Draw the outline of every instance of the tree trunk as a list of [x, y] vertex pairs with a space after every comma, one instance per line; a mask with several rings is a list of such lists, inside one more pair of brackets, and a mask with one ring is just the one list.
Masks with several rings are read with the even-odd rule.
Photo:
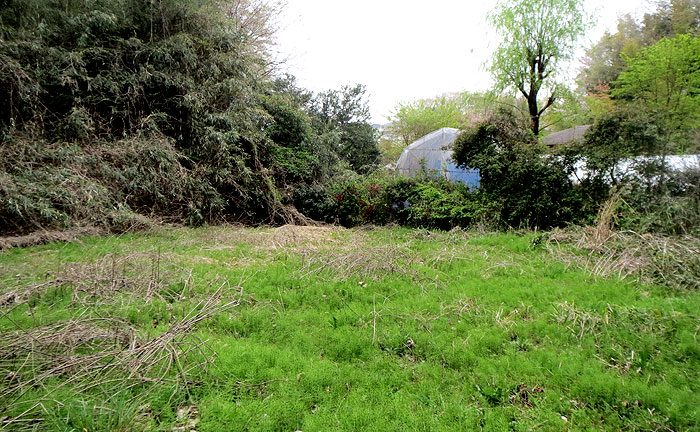
[[539, 115], [531, 115], [531, 128], [535, 136], [539, 136], [539, 126], [540, 120]]
[[537, 95], [535, 92], [531, 92], [527, 99], [528, 101], [528, 107], [531, 120], [531, 129], [536, 137], [539, 135], [540, 119], [540, 115], [537, 102]]

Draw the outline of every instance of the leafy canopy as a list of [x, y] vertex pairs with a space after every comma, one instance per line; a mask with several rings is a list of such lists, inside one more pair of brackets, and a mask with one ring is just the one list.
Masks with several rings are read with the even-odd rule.
[[700, 126], [700, 39], [687, 35], [680, 35], [670, 39], [663, 39], [657, 43], [640, 51], [636, 57], [627, 60], [629, 65], [626, 71], [622, 72], [612, 92], [613, 97], [642, 103], [665, 118], [667, 128], [671, 131], [679, 131], [693, 129]]
[[[493, 57], [489, 68], [496, 82], [496, 88], [501, 91], [512, 89], [518, 92], [527, 100], [532, 130], [535, 135], [539, 134], [540, 124], [540, 116], [556, 101], [559, 90], [559, 78], [565, 62], [571, 59], [578, 38], [587, 28], [588, 19], [583, 11], [583, 0], [500, 0], [488, 16], [489, 21], [503, 38]], [[544, 102], [538, 101], [542, 91], [549, 95]]]
[[478, 93], [463, 92], [455, 94], [449, 94], [427, 99], [421, 99], [411, 102], [402, 102], [397, 105], [389, 119], [392, 124], [391, 133], [401, 139], [403, 144], [407, 145], [427, 134], [443, 127], [461, 128], [473, 121], [483, 119], [491, 99], [489, 95]]
[[479, 169], [481, 180], [477, 191], [484, 206], [491, 208], [500, 224], [504, 226], [554, 226], [576, 219], [579, 207], [577, 191], [573, 186], [568, 176], [572, 168], [566, 161], [543, 157], [543, 149], [536, 145], [536, 140], [531, 131], [515, 112], [501, 109], [494, 113], [488, 120], [480, 122], [468, 128], [457, 137], [453, 147], [453, 158], [459, 167]]
[[688, 34], [696, 37], [700, 35], [700, 0], [658, 0], [654, 11], [645, 14], [641, 20], [636, 20], [629, 14], [619, 17], [616, 32], [612, 33], [606, 32], [600, 40], [587, 49], [583, 60], [583, 67], [578, 77], [578, 81], [585, 91], [590, 94], [607, 94], [619, 76], [627, 67], [627, 59], [634, 58], [641, 48], [650, 46], [665, 38], [670, 39], [682, 34]]
[[354, 86], [344, 86], [339, 90], [331, 90], [319, 93], [310, 101], [309, 108], [313, 126], [321, 137], [321, 142], [330, 152], [334, 152], [355, 171], [359, 173], [368, 173], [378, 165], [380, 154], [377, 143], [378, 140], [369, 121], [370, 115], [368, 103], [366, 99], [366, 88], [362, 85], [358, 84]]

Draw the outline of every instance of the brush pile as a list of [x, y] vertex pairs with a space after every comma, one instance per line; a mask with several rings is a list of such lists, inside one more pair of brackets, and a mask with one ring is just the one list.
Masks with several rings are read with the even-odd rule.
[[[45, 282], [13, 287], [0, 293], [0, 312], [9, 325], [0, 331], [0, 429], [31, 429], [55, 415], [56, 404], [61, 405], [59, 398], [91, 401], [96, 410], [103, 397], [120, 400], [128, 407], [138, 407], [153, 390], [167, 388], [174, 395], [181, 393], [188, 397], [193, 386], [197, 386], [215, 357], [197, 331], [201, 323], [238, 306], [242, 295], [240, 285], [232, 288], [226, 280], [212, 293], [202, 296], [191, 292], [192, 273], [166, 262], [160, 253], [133, 253], [121, 256], [108, 255], [92, 264], [67, 266]], [[161, 322], [153, 321], [150, 329], [129, 318], [123, 310], [166, 304], [174, 299], [180, 302], [178, 309], [167, 313]], [[44, 319], [33, 312], [35, 303], [51, 298], [73, 298], [65, 309], [68, 318], [42, 323]], [[26, 310], [30, 320], [25, 320], [15, 310]]]

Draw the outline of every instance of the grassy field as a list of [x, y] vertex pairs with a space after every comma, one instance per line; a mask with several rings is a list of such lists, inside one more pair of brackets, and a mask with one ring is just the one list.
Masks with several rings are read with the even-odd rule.
[[77, 241], [0, 252], [0, 429], [5, 430], [325, 431], [604, 430], [675, 431], [700, 430], [700, 294], [636, 282], [634, 278], [602, 277], [582, 268], [588, 253], [570, 243], [549, 241], [546, 235], [480, 234], [457, 231], [446, 233], [401, 229], [344, 230], [336, 227], [286, 227], [261, 229], [230, 228], [176, 229], [117, 237], [87, 237]]

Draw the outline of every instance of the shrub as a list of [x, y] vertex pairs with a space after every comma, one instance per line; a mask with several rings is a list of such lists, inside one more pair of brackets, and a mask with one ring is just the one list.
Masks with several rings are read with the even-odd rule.
[[16, 141], [11, 145], [0, 146], [0, 222], [5, 233], [19, 234], [38, 229], [62, 229], [84, 224], [102, 227], [111, 231], [120, 231], [147, 224], [142, 216], [169, 217], [196, 225], [208, 220], [214, 220], [222, 216], [224, 200], [208, 181], [195, 171], [188, 170], [179, 163], [182, 157], [167, 139], [154, 137], [149, 139], [132, 139], [109, 143], [93, 143], [87, 147], [66, 143], [48, 144], [34, 141]]
[[323, 186], [319, 185], [304, 185], [296, 188], [293, 192], [292, 198], [294, 206], [304, 215], [314, 220], [328, 222], [333, 222], [336, 208], [336, 200], [333, 196], [330, 190]]
[[380, 174], [375, 174], [365, 178], [357, 177], [336, 182], [325, 188], [318, 186], [297, 189], [294, 203], [303, 214], [314, 219], [329, 222], [335, 222], [348, 227], [366, 224], [380, 225], [394, 223], [406, 226], [442, 229], [448, 230], [457, 226], [468, 227], [479, 214], [479, 208], [475, 197], [466, 186], [441, 179], [420, 179], [400, 177], [396, 178]]
[[491, 213], [487, 218], [498, 221], [501, 227], [520, 227], [524, 226], [545, 228], [564, 225], [582, 218], [582, 191], [572, 183], [569, 177], [574, 168], [569, 159], [546, 155], [543, 148], [537, 145], [526, 124], [522, 122], [512, 113], [500, 110], [488, 120], [480, 123], [460, 134], [454, 145], [454, 159], [459, 166], [479, 169], [481, 178], [478, 192], [482, 203], [489, 203], [483, 208]]
[[672, 171], [667, 175], [663, 184], [650, 185], [642, 181], [636, 181], [628, 184], [622, 196], [623, 202], [618, 212], [617, 223], [618, 228], [636, 231], [641, 233], [650, 232], [662, 233], [672, 235], [700, 235], [700, 168], [682, 171]]

